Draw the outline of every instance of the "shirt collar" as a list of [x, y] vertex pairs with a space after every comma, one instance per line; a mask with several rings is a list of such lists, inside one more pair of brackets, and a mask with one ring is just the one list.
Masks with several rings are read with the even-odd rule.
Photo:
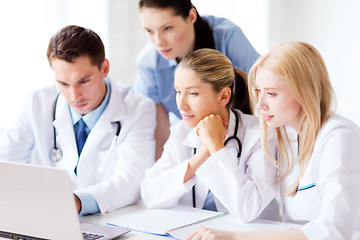
[[95, 109], [85, 115], [84, 116], [80, 114], [73, 108], [69, 105], [69, 109], [73, 125], [75, 125], [82, 117], [86, 124], [89, 129], [92, 130], [98, 120], [104, 111], [109, 101], [111, 92], [111, 87], [107, 78], [105, 81], [107, 88], [105, 97], [101, 104]]
[[159, 63], [157, 68], [160, 70], [162, 69], [166, 69], [170, 68], [175, 67], [178, 65], [176, 59], [172, 59], [168, 60], [165, 59], [159, 54], [160, 55], [159, 59]]

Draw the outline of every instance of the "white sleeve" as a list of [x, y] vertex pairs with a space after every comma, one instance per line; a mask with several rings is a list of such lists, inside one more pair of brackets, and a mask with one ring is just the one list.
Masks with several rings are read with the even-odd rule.
[[355, 131], [348, 130], [347, 132], [338, 133], [332, 136], [326, 141], [322, 152], [321, 163], [319, 169], [319, 176], [317, 185], [321, 199], [321, 205], [320, 214], [313, 220], [304, 225], [301, 229], [309, 240], [351, 239], [358, 221], [360, 212], [360, 192], [358, 184], [360, 183], [360, 163], [359, 159], [360, 153], [360, 139], [359, 134]]
[[177, 159], [175, 151], [176, 145], [176, 140], [174, 134], [171, 134], [168, 140], [165, 144], [163, 153], [160, 159], [156, 162], [154, 166], [146, 171], [144, 179], [141, 184], [141, 196], [145, 204], [149, 208], [163, 208], [174, 207], [178, 205], [178, 201], [186, 192], [190, 190], [195, 183], [195, 176], [184, 184], [184, 178], [188, 165], [188, 160], [180, 162], [182, 160]]
[[1, 133], [0, 150], [0, 161], [6, 161], [27, 162], [29, 161], [35, 142], [35, 138], [33, 130], [36, 127], [32, 126], [33, 120], [34, 115], [32, 115], [33, 109], [33, 94], [27, 100], [25, 105], [21, 112], [20, 116], [16, 119], [14, 123], [7, 129], [3, 129]]
[[237, 157], [226, 148], [224, 148], [211, 155], [196, 172], [196, 176], [202, 180], [213, 193], [216, 198], [220, 201], [231, 214], [237, 215], [245, 222], [253, 221], [274, 198], [277, 190], [276, 167], [270, 160], [265, 157], [259, 143], [253, 147], [253, 151], [240, 159], [245, 162], [245, 169], [241, 170], [237, 165], [238, 161]]

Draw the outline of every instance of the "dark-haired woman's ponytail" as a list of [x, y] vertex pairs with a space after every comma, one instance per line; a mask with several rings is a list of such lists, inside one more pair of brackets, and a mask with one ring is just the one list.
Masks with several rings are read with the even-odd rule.
[[232, 96], [230, 100], [230, 107], [233, 108], [241, 110], [243, 113], [248, 114], [253, 114], [253, 109], [250, 98], [248, 90], [247, 79], [247, 74], [241, 70], [236, 68], [234, 68], [235, 77], [232, 92], [233, 90]]
[[199, 14], [195, 7], [194, 7], [196, 11], [197, 15], [197, 19], [195, 23], [194, 22], [195, 38], [194, 50], [197, 50], [202, 48], [206, 48], [215, 49], [215, 43], [213, 35], [213, 32], [210, 26]]

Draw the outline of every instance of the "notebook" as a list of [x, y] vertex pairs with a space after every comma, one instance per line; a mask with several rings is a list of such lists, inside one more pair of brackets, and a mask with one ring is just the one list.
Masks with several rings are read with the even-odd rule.
[[128, 229], [118, 228], [100, 225], [80, 223], [69, 178], [66, 170], [18, 163], [0, 162], [0, 237], [16, 239], [73, 239], [71, 240], [83, 239], [82, 227], [87, 234], [96, 234], [102, 236], [101, 238], [91, 238], [103, 240], [116, 238], [130, 231]]
[[163, 236], [172, 237], [176, 239], [184, 239], [201, 226], [204, 226], [221, 230], [236, 231], [268, 230], [290, 229], [289, 227], [284, 225], [275, 224], [269, 221], [261, 221], [245, 224], [237, 216], [226, 213], [205, 210], [183, 206], [179, 206], [175, 208], [165, 209], [144, 209], [115, 219], [108, 222], [109, 225], [127, 228], [133, 231]]

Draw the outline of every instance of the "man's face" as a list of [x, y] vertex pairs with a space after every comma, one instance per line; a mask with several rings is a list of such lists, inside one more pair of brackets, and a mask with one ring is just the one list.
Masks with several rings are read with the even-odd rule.
[[100, 68], [96, 65], [92, 65], [88, 56], [83, 56], [75, 59], [70, 63], [60, 59], [55, 58], [51, 60], [51, 65], [55, 75], [56, 82], [61, 93], [66, 99], [69, 104], [80, 114], [84, 115], [90, 112], [99, 106], [104, 98], [106, 93], [106, 85], [104, 80], [108, 73], [109, 69], [109, 63], [107, 59], [105, 59]]

